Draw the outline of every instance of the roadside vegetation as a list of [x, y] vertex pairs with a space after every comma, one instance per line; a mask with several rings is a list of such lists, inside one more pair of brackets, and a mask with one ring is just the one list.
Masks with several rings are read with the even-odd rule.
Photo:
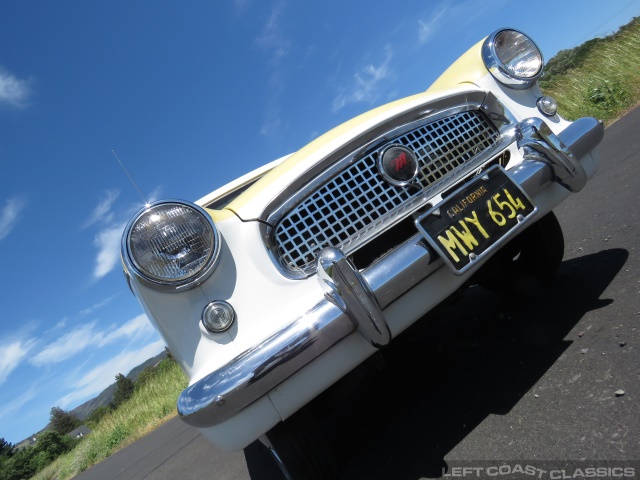
[[573, 49], [561, 51], [548, 62], [540, 84], [543, 91], [557, 100], [560, 114], [567, 119], [573, 120], [585, 116], [592, 116], [609, 123], [618, 118], [640, 101], [640, 24], [639, 16], [608, 37], [592, 39]]
[[[41, 470], [32, 478], [42, 480], [62, 480], [69, 479], [111, 455], [118, 450], [150, 432], [169, 419], [176, 415], [176, 401], [179, 394], [187, 385], [187, 378], [173, 358], [166, 358], [154, 367], [145, 369], [134, 382], [121, 375], [116, 376], [117, 389], [114, 398], [115, 408], [107, 407], [100, 407], [84, 422], [93, 431], [78, 441], [69, 439], [73, 444], [72, 449], [60, 451], [57, 459]], [[17, 478], [30, 478], [26, 476]], [[36, 444], [40, 444], [40, 438]]]
[[40, 471], [61, 455], [69, 451], [75, 446], [77, 442], [66, 435], [54, 430], [47, 430], [38, 435], [38, 440], [34, 445], [23, 448], [17, 448], [0, 438], [0, 478], [3, 480], [18, 480], [30, 478], [35, 472]]

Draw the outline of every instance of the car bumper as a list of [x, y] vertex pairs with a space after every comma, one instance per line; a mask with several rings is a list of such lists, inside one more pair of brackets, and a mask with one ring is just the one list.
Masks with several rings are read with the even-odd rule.
[[[211, 427], [227, 421], [277, 387], [325, 352], [356, 331], [376, 348], [388, 343], [397, 327], [389, 326], [384, 309], [443, 267], [443, 263], [417, 234], [361, 272], [355, 270], [339, 250], [328, 248], [321, 253], [318, 263], [318, 278], [325, 291], [325, 298], [294, 322], [185, 389], [178, 399], [178, 411], [184, 421], [199, 428]], [[554, 135], [544, 121], [536, 118], [522, 121], [515, 129], [518, 145], [524, 153], [524, 161], [508, 171], [510, 178], [520, 186], [538, 206], [540, 215], [554, 208], [570, 192], [578, 192], [596, 169], [591, 153], [603, 137], [603, 124], [592, 118], [583, 118], [573, 123], [558, 136]], [[545, 194], [553, 184], [560, 185], [564, 196]]]

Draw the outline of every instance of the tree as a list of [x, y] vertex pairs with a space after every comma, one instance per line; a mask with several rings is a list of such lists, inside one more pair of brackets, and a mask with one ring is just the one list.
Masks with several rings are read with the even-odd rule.
[[165, 355], [166, 353], [167, 358], [175, 361], [175, 359], [173, 355], [169, 349], [168, 346], [165, 346], [164, 349]]
[[0, 438], [0, 478], [4, 480], [5, 478], [9, 478], [8, 472], [10, 471], [10, 466], [11, 460], [10, 458], [12, 454], [13, 445], [9, 442], [4, 439], [5, 438]]
[[52, 429], [61, 434], [64, 435], [70, 432], [79, 426], [81, 422], [77, 416], [58, 407], [54, 407], [51, 409], [50, 420], [50, 424]]
[[116, 408], [125, 401], [129, 399], [132, 395], [135, 387], [134, 382], [120, 373], [115, 376], [116, 382], [116, 388], [111, 405]]
[[72, 448], [73, 444], [73, 440], [69, 437], [53, 430], [47, 430], [38, 435], [36, 443], [34, 447], [35, 453], [41, 457], [40, 461], [35, 463], [35, 469], [39, 470], [58, 457]]
[[44, 468], [59, 456], [69, 451], [75, 443], [72, 439], [53, 430], [47, 430], [37, 436], [36, 445], [23, 448], [18, 451], [9, 458], [0, 456], [0, 479], [5, 480], [23, 480], [31, 477], [36, 473]]
[[1, 464], [0, 477], [4, 480], [18, 480], [30, 478], [35, 472], [33, 468], [30, 464], [35, 452], [34, 447], [27, 447], [18, 451], [8, 459]]
[[157, 375], [158, 368], [154, 367], [147, 367], [139, 374], [135, 382], [136, 389], [140, 389], [144, 385]]
[[0, 457], [6, 456], [7, 457], [11, 455], [14, 445], [7, 441], [3, 438], [0, 438]]
[[104, 416], [111, 412], [111, 405], [104, 405], [97, 408], [86, 418], [84, 423], [91, 428], [95, 428]]

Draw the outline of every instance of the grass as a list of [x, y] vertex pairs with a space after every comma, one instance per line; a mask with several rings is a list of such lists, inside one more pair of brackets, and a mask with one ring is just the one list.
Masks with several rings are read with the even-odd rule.
[[187, 378], [179, 366], [173, 361], [164, 360], [159, 366], [160, 372], [138, 388], [130, 399], [125, 402], [116, 410], [105, 415], [96, 426], [91, 435], [87, 436], [70, 452], [60, 457], [33, 478], [40, 480], [62, 480], [69, 479], [111, 455], [116, 451], [142, 437], [169, 419], [176, 415], [175, 405], [178, 395], [187, 385]]
[[542, 80], [541, 85], [544, 93], [555, 98], [559, 106], [559, 113], [570, 121], [585, 116], [592, 116], [608, 123], [613, 122], [640, 101], [640, 27], [640, 17], [622, 28], [615, 34], [596, 44], [586, 57], [579, 67], [572, 69], [561, 75], [555, 75], [548, 81]]

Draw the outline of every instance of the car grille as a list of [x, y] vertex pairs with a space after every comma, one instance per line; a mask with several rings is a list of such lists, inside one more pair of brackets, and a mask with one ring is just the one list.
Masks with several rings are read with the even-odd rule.
[[334, 176], [308, 195], [280, 219], [275, 228], [275, 249], [281, 265], [291, 272], [307, 274], [314, 272], [316, 254], [326, 246], [338, 247], [348, 254], [378, 232], [407, 215], [424, 203], [428, 197], [436, 194], [478, 166], [473, 160], [496, 143], [499, 135], [497, 130], [482, 112], [473, 110], [446, 117], [418, 127], [386, 142], [402, 144], [414, 152], [419, 163], [418, 183], [410, 188], [394, 187], [383, 179], [377, 170], [377, 153], [381, 148], [375, 148]]

